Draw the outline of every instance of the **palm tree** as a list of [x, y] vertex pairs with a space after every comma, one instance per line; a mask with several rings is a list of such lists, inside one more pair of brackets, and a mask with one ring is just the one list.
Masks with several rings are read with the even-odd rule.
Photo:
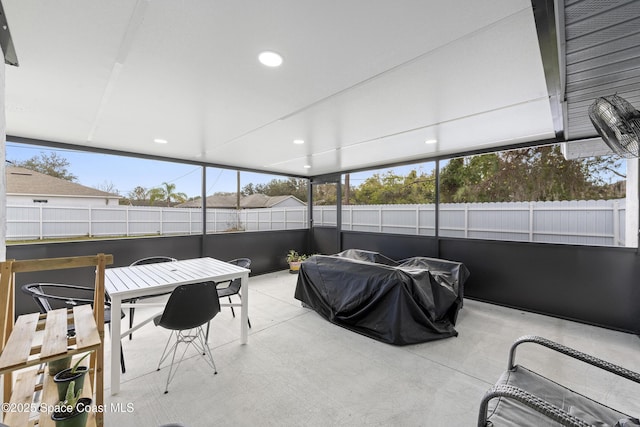
[[168, 207], [171, 206], [171, 201], [181, 203], [187, 200], [188, 196], [184, 193], [180, 192], [175, 192], [176, 185], [165, 182], [163, 182], [161, 187], [152, 188], [148, 193], [150, 201], [152, 205], [157, 200], [161, 200], [166, 202]]

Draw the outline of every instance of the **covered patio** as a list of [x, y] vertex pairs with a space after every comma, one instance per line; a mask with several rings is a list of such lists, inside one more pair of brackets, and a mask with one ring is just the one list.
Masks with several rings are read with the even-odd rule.
[[[589, 121], [588, 108], [595, 98], [616, 93], [640, 107], [640, 1], [555, 0], [520, 0], [440, 2], [301, 1], [251, 2], [143, 0], [63, 2], [1, 0], [4, 29], [0, 34], [6, 67], [2, 67], [5, 144], [9, 142], [194, 165], [201, 168], [201, 200], [208, 198], [207, 167], [286, 176], [308, 181], [308, 227], [273, 231], [213, 233], [207, 230], [207, 203], [202, 203], [202, 234], [6, 245], [4, 226], [0, 232], [0, 258], [21, 260], [112, 253], [115, 267], [126, 266], [138, 259], [161, 254], [181, 259], [208, 257], [224, 260], [251, 258], [249, 343], [241, 346], [238, 337], [239, 322], [225, 307], [213, 322], [210, 342], [219, 372], [215, 377], [197, 355], [185, 361], [168, 395], [162, 395], [166, 373], [154, 371], [167, 333], [148, 324], [123, 342], [127, 366], [120, 392], [112, 397], [106, 383], [106, 426], [151, 426], [180, 421], [187, 426], [232, 425], [474, 425], [481, 397], [506, 367], [509, 345], [522, 334], [540, 335], [640, 372], [640, 258], [638, 254], [638, 158], [626, 159], [626, 247], [544, 243], [442, 236], [439, 206], [439, 170], [449, 160], [513, 149], [561, 144], [566, 159], [612, 154]], [[457, 325], [458, 337], [401, 347], [387, 345], [330, 324], [293, 298], [296, 276], [286, 272], [285, 254], [290, 251], [331, 254], [348, 249], [368, 249], [398, 260], [418, 255], [462, 262], [470, 272]], [[435, 173], [434, 211], [426, 234], [408, 235], [343, 229], [341, 216], [346, 174], [433, 161]], [[638, 414], [638, 387], [541, 349], [520, 354], [518, 361], [621, 411]], [[314, 188], [330, 185], [336, 193], [335, 226], [319, 226], [313, 222]], [[21, 274], [18, 284], [38, 281], [92, 283], [92, 272]], [[4, 144], [0, 157], [0, 223], [6, 222]], [[17, 315], [36, 310], [27, 296], [15, 293]], [[257, 62], [264, 50], [281, 54], [280, 68]]]
[[[330, 323], [293, 298], [297, 277], [286, 270], [252, 277], [250, 293], [252, 327], [247, 345], [240, 345], [238, 335], [241, 321], [226, 308], [213, 320], [210, 343], [218, 371], [216, 376], [200, 355], [190, 352], [191, 357], [183, 362], [167, 394], [163, 394], [167, 372], [155, 370], [167, 336], [166, 330], [149, 325], [135, 332], [133, 340], [123, 339], [128, 371], [122, 377], [121, 391], [114, 397], [107, 392], [106, 402], [123, 410], [109, 413], [105, 419], [107, 426], [133, 425], [151, 427], [171, 422], [181, 422], [190, 427], [218, 425], [321, 426], [361, 425], [439, 426], [455, 425], [471, 426], [476, 424], [480, 399], [506, 368], [509, 347], [516, 338], [529, 334], [538, 334], [621, 365], [638, 360], [640, 341], [624, 333], [471, 300], [466, 300], [456, 327], [460, 336], [416, 345], [394, 346], [376, 341]], [[543, 348], [522, 348], [517, 361], [619, 410], [637, 411], [637, 385], [623, 380]]]

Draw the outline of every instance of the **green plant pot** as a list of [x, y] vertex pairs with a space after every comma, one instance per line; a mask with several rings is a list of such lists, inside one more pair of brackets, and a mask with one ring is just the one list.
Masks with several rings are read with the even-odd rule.
[[55, 422], [56, 427], [85, 427], [87, 422], [89, 410], [93, 399], [87, 398], [80, 398], [76, 406], [73, 411], [55, 412], [51, 415], [51, 419]]
[[70, 368], [72, 358], [73, 357], [69, 356], [64, 358], [48, 362], [48, 370], [50, 376], [54, 376], [58, 373], [66, 369]]
[[60, 401], [64, 401], [65, 399], [68, 386], [71, 381], [75, 381], [75, 390], [79, 390], [83, 388], [84, 384], [85, 376], [88, 371], [88, 367], [84, 366], [79, 366], [75, 374], [71, 374], [72, 368], [65, 369], [59, 372], [54, 376], [53, 380], [57, 387], [58, 393], [58, 397]]

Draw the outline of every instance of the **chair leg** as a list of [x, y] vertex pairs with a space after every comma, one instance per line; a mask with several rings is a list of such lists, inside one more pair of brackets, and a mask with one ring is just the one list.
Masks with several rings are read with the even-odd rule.
[[[249, 317], [247, 318], [248, 322], [248, 327], [251, 328], [251, 323]], [[241, 300], [241, 296], [238, 294], [239, 299]]]
[[[122, 345], [120, 347], [120, 357], [121, 367], [121, 371], [123, 374], [127, 372], [126, 371], [124, 356]], [[111, 325], [109, 322], [109, 331], [111, 331]], [[113, 340], [113, 335], [112, 338]]]
[[[177, 370], [177, 365], [174, 371], [175, 356], [177, 351], [178, 344], [180, 343], [180, 331], [175, 331], [176, 341], [172, 346], [169, 352], [165, 354], [168, 345], [174, 333], [172, 333], [165, 347], [165, 351], [158, 365], [157, 371], [160, 371], [160, 366], [164, 360], [168, 357], [170, 351], [172, 358], [171, 362], [169, 366], [169, 372], [167, 378], [167, 382], [166, 382], [164, 394], [168, 394], [168, 387], [171, 380]], [[178, 363], [179, 364], [182, 359], [182, 357]], [[171, 353], [171, 349], [173, 350]], [[186, 347], [185, 350], [186, 353]], [[183, 355], [184, 358], [184, 352]]]
[[[166, 359], [167, 355], [167, 349], [169, 348], [169, 344], [175, 332], [176, 331], [171, 331], [169, 338], [166, 343], [165, 347], [163, 350], [157, 369], [157, 371], [159, 371], [162, 363]], [[175, 342], [174, 345], [175, 347]]]
[[[131, 329], [133, 326], [134, 317], [135, 311], [135, 307], [130, 307], [129, 312], [129, 328]], [[136, 300], [131, 300], [130, 303], [132, 304], [138, 301]], [[132, 333], [130, 333], [129, 336], [129, 340], [132, 340]]]
[[[184, 334], [185, 331], [172, 331], [164, 350], [157, 368], [158, 372], [159, 371], [163, 362], [167, 359], [170, 353], [173, 355], [169, 367], [169, 372], [164, 393], [164, 394], [168, 394], [168, 386], [175, 375], [180, 364], [184, 358], [189, 345], [193, 345], [199, 352], [208, 357], [207, 363], [214, 369], [214, 374], [217, 374], [217, 370], [210, 350], [205, 341], [203, 341], [203, 331], [201, 326], [196, 331], [195, 335], [188, 334]], [[176, 358], [177, 348], [180, 343], [186, 344], [183, 352], [178, 361], [176, 363]], [[175, 341], [169, 349], [169, 344], [174, 336], [175, 333]]]
[[[230, 308], [232, 312], [233, 317], [235, 318], [235, 314], [234, 309], [232, 306]], [[229, 295], [228, 299], [230, 304], [232, 303], [231, 297]]]
[[[199, 327], [197, 333], [197, 338], [199, 342], [201, 351], [204, 356], [208, 356], [207, 362], [214, 370], [214, 375], [218, 374], [217, 373], [217, 369], [209, 346], [208, 345], [207, 339], [203, 339], [202, 327]], [[198, 344], [194, 342], [194, 346], [198, 347]]]

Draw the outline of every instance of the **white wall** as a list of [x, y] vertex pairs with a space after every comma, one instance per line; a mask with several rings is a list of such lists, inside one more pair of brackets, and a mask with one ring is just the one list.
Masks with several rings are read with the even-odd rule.
[[14, 195], [8, 195], [6, 202], [10, 205], [38, 205], [41, 203], [34, 203], [33, 200], [47, 200], [46, 205], [64, 206], [73, 207], [79, 207], [98, 206], [102, 207], [107, 206], [118, 206], [118, 198], [108, 199], [101, 197], [75, 197], [53, 196]]
[[5, 160], [6, 130], [5, 105], [5, 65], [2, 59], [0, 67], [0, 151], [0, 261], [6, 260], [6, 248], [5, 244], [6, 238], [6, 185]]
[[638, 242], [639, 215], [638, 186], [638, 176], [639, 170], [638, 163], [638, 159], [627, 159], [626, 199], [627, 205], [625, 223], [626, 221], [626, 229], [625, 241], [627, 247], [638, 247]]
[[290, 199], [286, 199], [283, 201], [272, 206], [275, 208], [294, 207], [302, 207], [306, 206], [305, 204], [300, 202], [295, 199], [289, 198]]

